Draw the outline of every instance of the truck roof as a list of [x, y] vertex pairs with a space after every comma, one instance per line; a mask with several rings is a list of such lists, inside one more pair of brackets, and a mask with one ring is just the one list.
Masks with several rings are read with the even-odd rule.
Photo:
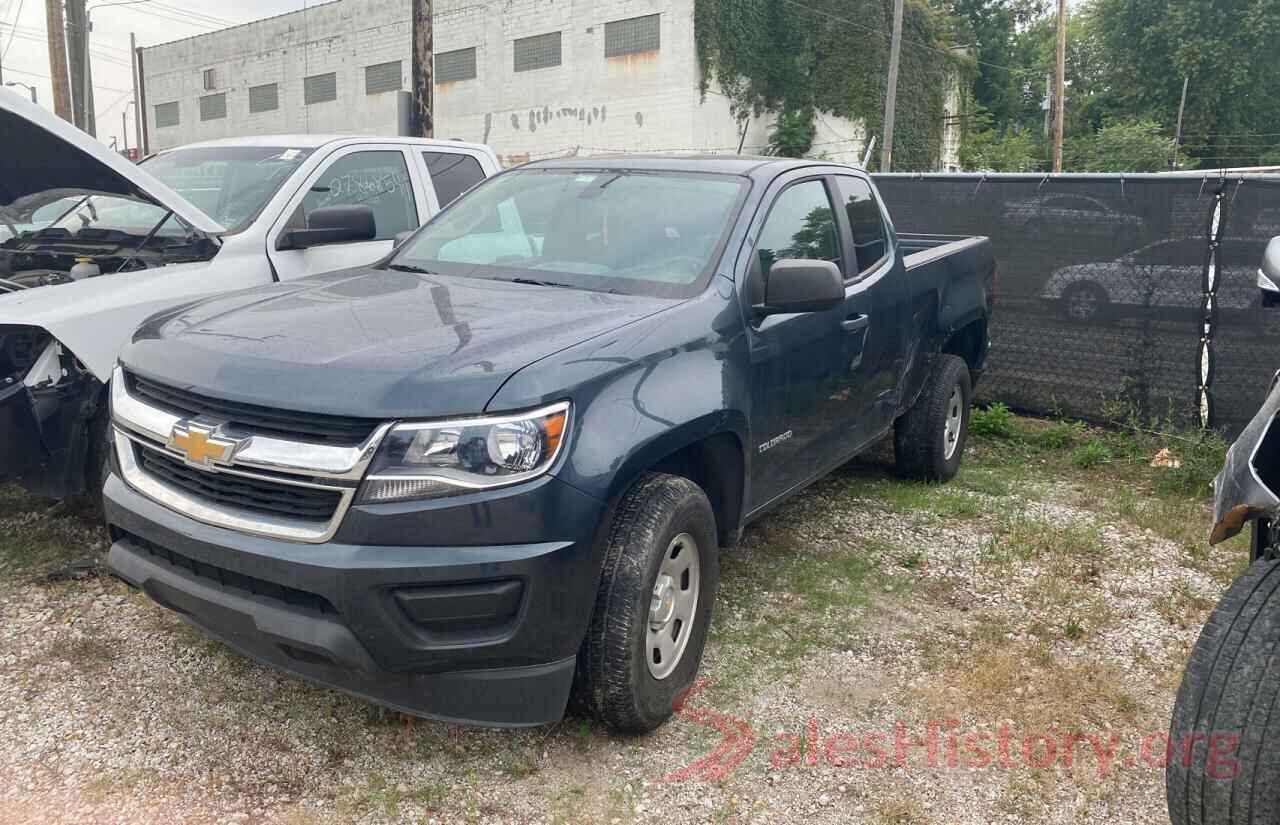
[[795, 168], [810, 166], [838, 166], [861, 172], [858, 168], [827, 161], [745, 155], [687, 154], [629, 154], [563, 158], [535, 161], [525, 167], [577, 169], [584, 168], [659, 171], [691, 171], [749, 176], [764, 172], [774, 175]]
[[489, 154], [493, 151], [485, 145], [452, 140], [393, 136], [324, 134], [278, 134], [274, 135], [259, 135], [214, 139], [196, 142], [172, 148], [215, 147], [283, 147], [314, 149], [336, 143], [387, 142], [457, 149], [473, 149]]

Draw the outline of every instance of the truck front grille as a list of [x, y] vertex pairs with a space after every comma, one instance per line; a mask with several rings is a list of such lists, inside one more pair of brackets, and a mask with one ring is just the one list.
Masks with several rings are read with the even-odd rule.
[[377, 420], [278, 409], [208, 397], [168, 385], [158, 383], [132, 373], [127, 373], [126, 387], [131, 395], [156, 407], [184, 417], [208, 416], [221, 420], [238, 429], [267, 436], [345, 446], [359, 445], [368, 439], [381, 422]]
[[224, 473], [216, 473], [189, 466], [182, 461], [154, 448], [139, 447], [136, 454], [139, 467], [146, 473], [172, 487], [178, 488], [202, 500], [215, 504], [295, 519], [326, 521], [332, 519], [341, 501], [341, 492], [333, 489], [319, 489]]

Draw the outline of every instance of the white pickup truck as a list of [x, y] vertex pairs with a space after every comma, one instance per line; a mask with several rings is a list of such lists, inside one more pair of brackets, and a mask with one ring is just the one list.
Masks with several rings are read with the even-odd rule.
[[198, 297], [372, 263], [391, 253], [393, 245], [474, 184], [500, 171], [497, 156], [486, 146], [441, 140], [303, 135], [249, 137], [200, 143], [161, 152], [135, 165], [16, 93], [0, 91], [0, 253], [0, 482], [17, 479], [35, 494], [57, 497], [98, 494], [106, 452], [103, 445], [107, 383], [118, 351], [142, 320], [157, 311]]

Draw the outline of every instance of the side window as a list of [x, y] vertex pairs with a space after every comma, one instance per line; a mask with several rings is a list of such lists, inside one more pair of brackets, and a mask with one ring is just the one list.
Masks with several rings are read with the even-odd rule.
[[361, 151], [344, 156], [333, 162], [320, 174], [290, 222], [290, 226], [305, 226], [307, 216], [318, 207], [366, 205], [373, 209], [378, 240], [391, 239], [402, 232], [418, 227], [418, 218], [404, 155], [399, 151]]
[[841, 175], [837, 180], [840, 194], [850, 226], [859, 275], [864, 274], [883, 260], [887, 252], [887, 236], [881, 212], [869, 184], [861, 179]]
[[766, 276], [775, 261], [787, 259], [817, 259], [831, 261], [839, 264], [840, 254], [834, 213], [824, 183], [818, 179], [794, 185], [787, 189], [777, 198], [761, 231], [757, 247], [761, 274]]
[[445, 152], [423, 152], [423, 157], [428, 169], [429, 175], [441, 208], [446, 206], [485, 177], [483, 170], [475, 157], [466, 154]]

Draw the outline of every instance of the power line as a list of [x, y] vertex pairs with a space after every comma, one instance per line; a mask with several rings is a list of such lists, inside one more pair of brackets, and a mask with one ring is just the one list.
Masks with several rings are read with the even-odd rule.
[[12, 28], [7, 42], [3, 50], [0, 50], [0, 61], [7, 55], [18, 27], [18, 21], [20, 20], [25, 0], [19, 0], [16, 13], [13, 19]]
[[[6, 66], [4, 70], [6, 73], [10, 73], [39, 78], [46, 80], [51, 80], [49, 75], [40, 73], [16, 69]], [[127, 90], [109, 86], [101, 85], [95, 82], [92, 87], [107, 91], [132, 93], [131, 89]]]

